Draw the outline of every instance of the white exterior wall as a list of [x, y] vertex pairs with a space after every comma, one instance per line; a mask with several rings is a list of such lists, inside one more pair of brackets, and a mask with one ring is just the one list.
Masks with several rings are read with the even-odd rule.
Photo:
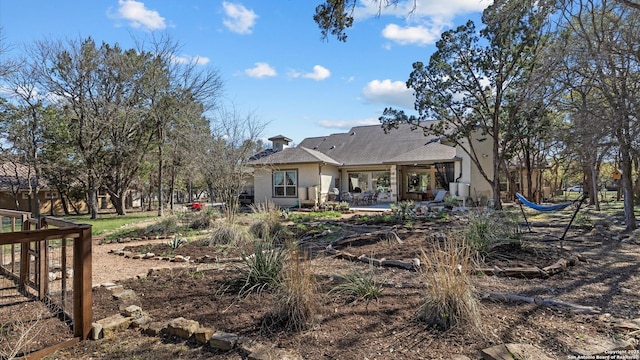
[[[280, 206], [294, 206], [299, 204], [303, 204], [311, 205], [315, 203], [313, 193], [309, 193], [315, 186], [320, 192], [320, 202], [326, 201], [329, 190], [333, 188], [334, 178], [340, 175], [336, 166], [315, 164], [293, 164], [289, 166], [265, 168], [256, 168], [254, 175], [255, 202], [258, 203], [270, 202]], [[298, 197], [273, 197], [273, 186], [272, 171], [286, 170], [297, 170], [298, 182]]]
[[[459, 170], [462, 170], [462, 176], [459, 181], [461, 183], [470, 184], [469, 196], [477, 200], [477, 197], [484, 196], [491, 200], [493, 192], [490, 184], [480, 173], [476, 164], [472, 162], [469, 155], [460, 147], [456, 147], [456, 155], [463, 160], [456, 164], [456, 177], [460, 174]], [[479, 161], [483, 169], [489, 178], [493, 178], [493, 153], [491, 140], [488, 137], [487, 140], [481, 142], [476, 140], [474, 142], [474, 148], [479, 157]]]

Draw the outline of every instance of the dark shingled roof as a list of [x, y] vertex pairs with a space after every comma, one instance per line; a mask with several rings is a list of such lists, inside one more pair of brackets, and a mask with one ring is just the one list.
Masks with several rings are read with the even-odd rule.
[[421, 129], [411, 130], [411, 125], [401, 124], [398, 129], [393, 129], [386, 135], [380, 125], [363, 126], [353, 127], [348, 133], [339, 133], [326, 136], [306, 138], [295, 148], [291, 148], [265, 156], [250, 162], [255, 165], [268, 164], [313, 163], [322, 162], [345, 166], [356, 165], [377, 165], [385, 163], [403, 163], [450, 161], [455, 159], [455, 147], [441, 144], [438, 137], [424, 135]]
[[255, 160], [250, 162], [250, 164], [257, 165], [276, 165], [289, 164], [312, 163], [325, 163], [340, 166], [340, 163], [328, 156], [320, 152], [300, 146], [293, 148], [286, 148], [281, 151], [273, 153], [270, 155], [261, 157]]

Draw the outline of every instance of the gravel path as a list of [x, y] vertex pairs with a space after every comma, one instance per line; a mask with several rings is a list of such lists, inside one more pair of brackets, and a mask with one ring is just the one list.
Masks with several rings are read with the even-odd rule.
[[[108, 252], [114, 249], [122, 249], [127, 245], [120, 243], [115, 243], [101, 244], [99, 238], [94, 238], [92, 249], [92, 282], [94, 286], [108, 282], [113, 282], [134, 277], [139, 274], [146, 274], [150, 268], [159, 267], [185, 267], [190, 265], [187, 263], [177, 263], [159, 260], [138, 260], [126, 259]], [[166, 238], [157, 240], [139, 241], [134, 244], [137, 245], [166, 242]]]

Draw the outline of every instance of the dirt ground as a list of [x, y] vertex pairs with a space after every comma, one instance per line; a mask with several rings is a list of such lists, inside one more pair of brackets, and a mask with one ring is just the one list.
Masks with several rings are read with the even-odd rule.
[[[179, 254], [215, 264], [215, 260], [240, 256], [237, 248], [207, 246], [194, 242], [172, 251], [164, 241], [94, 246], [94, 285], [114, 280], [139, 294], [135, 302], [155, 320], [162, 321], [182, 316], [197, 321], [204, 326], [229, 332], [298, 352], [304, 359], [451, 359], [456, 353], [480, 360], [480, 349], [508, 342], [532, 344], [553, 359], [561, 359], [591, 351], [598, 345], [620, 339], [635, 340], [628, 332], [614, 326], [614, 319], [640, 319], [640, 272], [640, 241], [620, 241], [621, 224], [617, 218], [600, 219], [596, 228], [573, 228], [560, 251], [558, 241], [541, 241], [560, 235], [563, 229], [553, 224], [535, 227], [535, 233], [523, 233], [523, 247], [503, 247], [487, 258], [484, 267], [545, 267], [570, 254], [579, 254], [583, 260], [548, 278], [497, 277], [473, 273], [472, 283], [479, 297], [494, 292], [555, 300], [595, 308], [597, 314], [579, 314], [568, 308], [518, 302], [499, 302], [487, 299], [481, 301], [481, 329], [457, 328], [443, 332], [416, 320], [416, 313], [422, 304], [426, 284], [420, 271], [391, 267], [372, 268], [367, 264], [335, 257], [324, 252], [326, 245], [340, 234], [358, 231], [367, 234], [337, 249], [357, 255], [406, 261], [420, 257], [421, 250], [434, 242], [438, 234], [464, 222], [464, 216], [453, 215], [448, 220], [420, 219], [409, 225], [395, 225], [393, 229], [403, 243], [378, 235], [387, 225], [367, 223], [357, 216], [347, 219], [306, 224], [311, 229], [325, 229], [325, 236], [309, 237], [304, 243], [312, 256], [308, 263], [316, 276], [319, 293], [316, 316], [311, 327], [301, 332], [290, 332], [267, 325], [278, 305], [278, 300], [270, 291], [239, 298], [237, 280], [241, 263], [222, 262], [215, 269], [197, 272], [180, 267], [185, 265], [153, 260], [133, 260], [107, 253], [110, 249], [128, 246], [130, 251]], [[198, 359], [202, 358], [241, 359], [244, 355], [236, 351], [221, 352], [170, 337], [148, 337], [131, 328], [112, 339], [88, 341], [54, 354], [51, 359]], [[379, 299], [366, 302], [344, 294], [329, 293], [339, 275], [344, 276], [355, 271], [363, 272], [374, 271], [376, 279], [385, 284]], [[119, 305], [103, 287], [95, 287], [94, 292], [94, 321], [117, 313]], [[154, 275], [144, 280], [132, 278], [158, 265], [179, 267], [169, 274]]]

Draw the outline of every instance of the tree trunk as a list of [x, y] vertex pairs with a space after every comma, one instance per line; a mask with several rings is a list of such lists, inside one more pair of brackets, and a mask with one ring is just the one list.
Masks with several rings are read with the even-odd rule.
[[621, 154], [622, 180], [621, 185], [622, 185], [624, 200], [624, 215], [626, 227], [626, 231], [632, 231], [637, 228], [635, 215], [634, 212], [634, 198], [632, 172], [632, 163], [630, 154], [628, 149], [622, 149]]
[[590, 183], [591, 183], [589, 187], [592, 189], [592, 194], [590, 194], [591, 204], [595, 204], [595, 209], [596, 211], [600, 211], [600, 206], [598, 197], [597, 178], [597, 172], [596, 170], [593, 162], [590, 162]]
[[94, 177], [90, 175], [88, 179], [88, 204], [90, 215], [90, 219], [97, 219], [98, 215], [97, 191]]
[[[110, 196], [110, 200], [113, 205], [115, 209], [117, 214], [122, 216], [126, 215], [125, 203], [124, 199], [124, 195], [123, 193], [117, 194], [113, 191], [107, 190]], [[126, 193], [126, 191], [123, 192]]]
[[170, 187], [169, 196], [170, 196], [169, 203], [169, 207], [171, 211], [172, 214], [174, 210], [175, 182], [176, 175], [175, 171], [172, 171], [170, 183]]
[[[158, 163], [158, 216], [160, 217], [164, 215], [163, 206], [163, 145], [161, 140], [158, 149], [159, 158]], [[160, 134], [163, 130], [159, 130]]]

